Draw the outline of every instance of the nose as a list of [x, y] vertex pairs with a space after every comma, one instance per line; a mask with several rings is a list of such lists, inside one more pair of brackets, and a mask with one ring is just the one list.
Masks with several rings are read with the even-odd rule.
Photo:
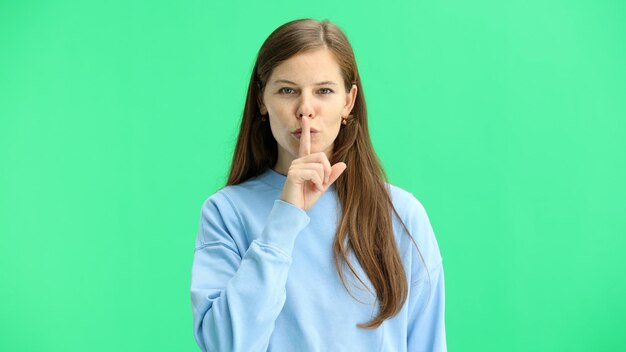
[[314, 118], [315, 116], [315, 110], [313, 106], [312, 105], [311, 98], [307, 97], [303, 95], [300, 101], [298, 108], [296, 112], [296, 116], [301, 119], [303, 116], [307, 116], [309, 118]]

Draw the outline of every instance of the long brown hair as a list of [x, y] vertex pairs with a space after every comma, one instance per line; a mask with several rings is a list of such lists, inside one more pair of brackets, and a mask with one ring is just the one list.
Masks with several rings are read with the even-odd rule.
[[[344, 263], [360, 282], [366, 286], [347, 256], [352, 251], [375, 289], [379, 307], [378, 314], [370, 322], [358, 324], [360, 328], [377, 328], [382, 322], [398, 313], [406, 301], [408, 290], [406, 275], [395, 240], [392, 225], [392, 210], [396, 215], [386, 183], [387, 177], [373, 149], [368, 129], [366, 104], [353, 50], [344, 33], [335, 25], [327, 21], [302, 19], [289, 22], [276, 29], [266, 40], [259, 51], [249, 84], [243, 116], [228, 178], [227, 185], [236, 185], [262, 173], [266, 169], [275, 165], [278, 157], [277, 144], [271, 132], [269, 123], [261, 120], [259, 100], [266, 82], [274, 68], [282, 62], [301, 52], [319, 48], [327, 48], [333, 53], [341, 69], [345, 87], [348, 92], [354, 83], [357, 87], [357, 97], [347, 124], [341, 128], [335, 141], [330, 163], [334, 164], [341, 161], [347, 164], [347, 169], [335, 182], [335, 189], [342, 208], [341, 220], [336, 232], [333, 247], [336, 268], [344, 286], [350, 292], [342, 268]], [[408, 234], [408, 229], [397, 216]]]

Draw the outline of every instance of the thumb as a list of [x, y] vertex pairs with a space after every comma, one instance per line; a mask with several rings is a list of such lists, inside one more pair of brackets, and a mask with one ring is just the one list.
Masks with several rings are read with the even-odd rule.
[[337, 178], [347, 169], [347, 165], [343, 162], [339, 162], [337, 163], [331, 167], [331, 172], [329, 178], [329, 180], [327, 186], [329, 186], [336, 181]]

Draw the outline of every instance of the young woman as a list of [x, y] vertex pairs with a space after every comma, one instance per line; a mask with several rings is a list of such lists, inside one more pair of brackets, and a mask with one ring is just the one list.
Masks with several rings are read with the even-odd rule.
[[286, 23], [274, 31], [260, 49], [249, 85], [242, 121], [227, 184], [203, 203], [193, 263], [191, 285], [195, 339], [203, 351], [446, 351], [442, 258], [425, 209], [413, 195], [388, 183], [370, 141], [365, 100], [352, 48], [343, 32], [332, 23], [306, 19]]

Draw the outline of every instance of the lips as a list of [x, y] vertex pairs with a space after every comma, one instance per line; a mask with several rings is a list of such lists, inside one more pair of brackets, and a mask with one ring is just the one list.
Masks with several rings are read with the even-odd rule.
[[[297, 134], [301, 134], [302, 130], [303, 129], [299, 128], [293, 132], [291, 133]], [[312, 128], [310, 128], [310, 132], [313, 133], [319, 132], [316, 129]]]
[[[302, 136], [301, 129], [297, 129], [296, 131], [292, 132], [293, 137], [297, 139], [298, 140], [300, 140], [301, 136]], [[311, 129], [310, 132], [310, 137], [311, 139], [315, 139], [317, 135], [318, 131], [314, 129]]]

